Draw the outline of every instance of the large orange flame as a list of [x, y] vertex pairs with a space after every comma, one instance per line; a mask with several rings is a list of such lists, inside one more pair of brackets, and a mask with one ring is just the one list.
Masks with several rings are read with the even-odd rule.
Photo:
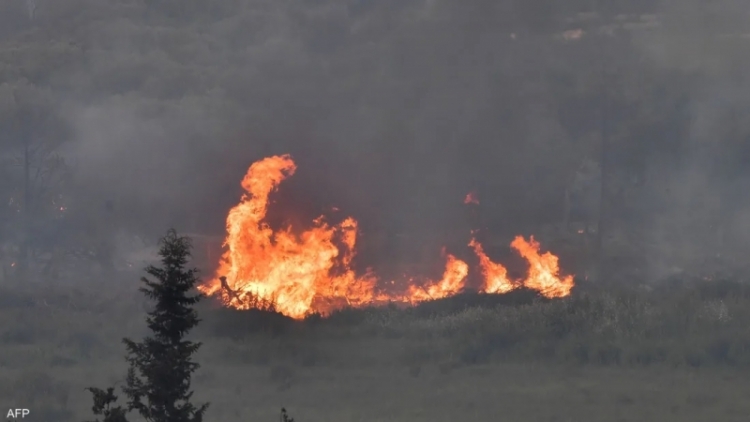
[[517, 236], [510, 245], [515, 249], [529, 262], [530, 266], [527, 277], [523, 282], [524, 286], [531, 289], [537, 290], [546, 297], [553, 298], [565, 297], [569, 295], [574, 285], [574, 280], [572, 274], [561, 278], [559, 275], [558, 257], [549, 252], [543, 254], [539, 254], [540, 244], [531, 236], [528, 242], [522, 236]]
[[[357, 222], [350, 218], [335, 226], [329, 226], [322, 217], [315, 220], [312, 228], [296, 236], [289, 227], [275, 232], [263, 221], [267, 211], [269, 194], [274, 191], [282, 180], [294, 174], [296, 166], [288, 155], [271, 157], [257, 162], [250, 167], [241, 185], [249, 194], [243, 195], [240, 204], [230, 210], [227, 220], [226, 250], [220, 262], [216, 275], [226, 276], [229, 287], [240, 294], [228, 299], [228, 304], [240, 308], [247, 307], [259, 300], [274, 304], [279, 311], [292, 317], [302, 317], [312, 310], [326, 311], [329, 306], [334, 307], [344, 304], [355, 306], [372, 301], [375, 279], [369, 276], [357, 277], [348, 266], [355, 252]], [[200, 289], [207, 294], [214, 294], [222, 288], [218, 277]], [[335, 274], [333, 270], [339, 262], [341, 271]], [[336, 240], [344, 251], [342, 255]]]
[[[357, 275], [350, 265], [355, 257], [358, 225], [350, 216], [337, 225], [329, 225], [322, 216], [312, 221], [312, 227], [297, 234], [289, 227], [275, 231], [264, 221], [268, 210], [269, 196], [283, 180], [295, 173], [297, 167], [289, 155], [267, 157], [251, 165], [242, 181], [242, 186], [246, 192], [241, 198], [241, 202], [230, 210], [226, 221], [227, 235], [224, 245], [226, 249], [218, 266], [215, 277], [199, 287], [204, 294], [220, 296], [227, 306], [243, 309], [271, 304], [281, 313], [294, 318], [301, 318], [312, 313], [326, 314], [344, 307], [360, 307], [383, 302], [396, 302], [411, 304], [455, 295], [464, 289], [469, 270], [469, 264], [446, 252], [446, 268], [440, 281], [429, 281], [419, 286], [411, 280], [408, 288], [402, 293], [377, 291], [377, 278], [369, 271], [363, 275]], [[491, 261], [479, 243], [473, 238], [470, 244], [479, 258], [484, 281], [481, 291], [488, 293], [505, 293], [521, 285], [534, 289], [549, 297], [561, 297], [569, 294], [573, 286], [573, 276], [559, 278], [557, 257], [548, 252], [540, 256], [538, 243], [532, 238], [529, 242], [518, 236], [512, 244], [530, 264], [529, 276], [522, 282], [509, 280], [505, 267]]]
[[508, 278], [507, 269], [502, 265], [491, 261], [484, 251], [482, 245], [473, 237], [469, 244], [474, 250], [479, 259], [480, 268], [484, 277], [484, 283], [481, 290], [487, 293], [506, 293], [518, 287], [518, 283], [512, 281]]

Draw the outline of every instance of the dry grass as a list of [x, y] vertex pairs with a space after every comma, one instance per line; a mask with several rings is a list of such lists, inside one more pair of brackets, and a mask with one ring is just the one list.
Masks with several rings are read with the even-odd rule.
[[[750, 406], [744, 398], [750, 372], [750, 290], [737, 282], [695, 285], [669, 285], [652, 292], [614, 288], [583, 288], [568, 300], [543, 301], [524, 291], [502, 297], [469, 295], [405, 310], [387, 308], [340, 312], [328, 319], [297, 322], [263, 312], [241, 313], [204, 306], [200, 311], [205, 320], [196, 336], [206, 344], [197, 358], [204, 365], [195, 378], [196, 399], [212, 401], [209, 417], [212, 421], [277, 420], [280, 406], [286, 406], [297, 421], [446, 421], [469, 420], [538, 421], [663, 421], [746, 420]], [[134, 285], [116, 291], [92, 286], [26, 286], [1, 286], [0, 315], [5, 323], [0, 330], [0, 393], [9, 407], [31, 407], [34, 421], [70, 421], [90, 418], [90, 397], [82, 388], [115, 384], [124, 376], [122, 337], [143, 335], [143, 305]]]

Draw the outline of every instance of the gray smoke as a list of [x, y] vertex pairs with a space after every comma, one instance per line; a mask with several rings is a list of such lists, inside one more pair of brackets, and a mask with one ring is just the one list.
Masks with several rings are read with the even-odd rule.
[[[613, 151], [612, 183], [617, 192], [609, 235], [627, 234], [630, 251], [650, 248], [645, 259], [657, 278], [665, 268], [682, 267], [716, 251], [742, 247], [750, 237], [745, 199], [746, 175], [723, 172], [726, 157], [740, 157], [746, 122], [740, 118], [747, 109], [746, 56], [741, 54], [747, 10], [740, 1], [698, 2], [662, 1], [653, 13], [622, 15], [635, 5], [605, 11], [580, 4], [580, 12], [557, 10], [548, 4], [474, 0], [465, 4], [441, 0], [318, 2], [216, 2], [211, 7], [193, 2], [171, 11], [168, 2], [150, 12], [137, 2], [106, 4], [71, 0], [40, 4], [36, 24], [70, 31], [70, 44], [52, 51], [70, 59], [49, 72], [44, 82], [58, 97], [59, 110], [72, 132], [61, 151], [75, 170], [76, 201], [93, 209], [113, 208], [113, 228], [152, 237], [170, 225], [189, 232], [221, 236], [227, 209], [241, 196], [240, 181], [250, 163], [270, 154], [292, 153], [300, 168], [275, 197], [278, 215], [307, 222], [333, 205], [360, 220], [366, 238], [385, 238], [375, 250], [389, 260], [409, 260], [432, 254], [437, 258], [442, 245], [465, 251], [470, 229], [479, 228], [488, 239], [533, 233], [563, 221], [566, 189], [576, 182], [576, 171], [586, 162], [599, 163], [604, 97], [614, 97], [607, 116]], [[479, 216], [471, 216], [462, 199], [472, 189], [480, 198]], [[75, 16], [75, 30], [62, 24]], [[605, 69], [620, 76], [605, 81]]]

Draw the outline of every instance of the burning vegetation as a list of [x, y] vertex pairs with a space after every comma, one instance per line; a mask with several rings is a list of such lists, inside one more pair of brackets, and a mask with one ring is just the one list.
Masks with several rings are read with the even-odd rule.
[[[269, 196], [281, 182], [295, 173], [297, 167], [289, 155], [267, 157], [251, 165], [241, 184], [245, 191], [239, 204], [230, 210], [227, 218], [225, 248], [214, 277], [198, 288], [205, 294], [219, 296], [227, 306], [243, 309], [272, 304], [277, 311], [293, 318], [302, 318], [312, 313], [329, 314], [336, 309], [391, 303], [409, 305], [455, 295], [465, 289], [470, 269], [468, 264], [444, 250], [445, 270], [440, 280], [410, 278], [406, 291], [393, 291], [391, 282], [380, 280], [372, 270], [358, 275], [352, 268], [352, 261], [356, 253], [358, 222], [350, 216], [338, 224], [329, 224], [322, 216], [314, 220], [311, 227], [297, 234], [289, 227], [274, 231], [265, 220], [268, 210]], [[531, 237], [528, 241], [520, 235], [510, 244], [529, 264], [528, 276], [520, 280], [511, 279], [506, 268], [490, 259], [474, 237], [469, 244], [478, 257], [483, 282], [479, 292], [501, 294], [521, 287], [531, 288], [548, 298], [569, 296], [574, 284], [573, 276], [559, 276], [558, 257], [548, 252], [540, 254], [540, 245]], [[465, 202], [477, 204], [475, 196], [470, 194]]]

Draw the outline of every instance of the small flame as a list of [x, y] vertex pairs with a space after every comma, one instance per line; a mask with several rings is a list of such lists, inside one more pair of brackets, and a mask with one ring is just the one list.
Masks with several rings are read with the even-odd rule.
[[482, 290], [487, 293], [506, 293], [518, 287], [518, 283], [512, 281], [508, 278], [507, 269], [502, 265], [491, 261], [484, 251], [482, 245], [473, 237], [469, 244], [474, 250], [480, 261], [480, 266], [484, 279]]
[[530, 266], [527, 277], [523, 282], [524, 286], [531, 289], [537, 290], [543, 295], [549, 298], [556, 298], [568, 296], [574, 286], [574, 280], [572, 274], [561, 278], [559, 275], [558, 257], [549, 252], [543, 254], [539, 254], [540, 244], [531, 236], [528, 242], [521, 236], [517, 236], [510, 245], [515, 249], [529, 262]]
[[447, 254], [447, 260], [445, 270], [441, 280], [437, 283], [433, 282], [424, 287], [410, 286], [408, 291], [406, 300], [412, 303], [443, 298], [455, 295], [463, 290], [465, 281], [469, 271], [469, 267], [467, 263], [450, 254]]
[[559, 277], [558, 258], [549, 252], [539, 254], [540, 245], [532, 236], [528, 242], [521, 236], [517, 236], [511, 244], [512, 248], [519, 252], [521, 256], [529, 262], [529, 271], [525, 280], [511, 280], [508, 276], [507, 269], [503, 266], [490, 260], [484, 251], [480, 243], [473, 238], [469, 244], [474, 250], [480, 261], [480, 265], [484, 279], [482, 290], [487, 293], [506, 293], [521, 286], [538, 291], [544, 296], [550, 298], [557, 298], [569, 295], [574, 285], [573, 276]]
[[471, 191], [467, 194], [464, 200], [464, 204], [473, 204], [478, 205], [479, 203], [476, 192]]

